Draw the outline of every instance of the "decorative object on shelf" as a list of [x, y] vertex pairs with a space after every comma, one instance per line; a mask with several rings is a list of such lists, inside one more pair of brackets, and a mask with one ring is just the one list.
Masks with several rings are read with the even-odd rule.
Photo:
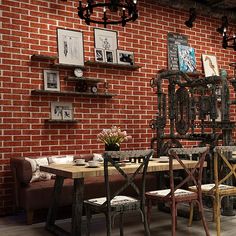
[[[111, 148], [116, 149], [118, 149], [119, 148], [121, 143], [128, 140], [132, 138], [131, 136], [128, 136], [126, 131], [121, 131], [121, 129], [120, 128], [116, 126], [113, 126], [109, 129], [103, 129], [97, 136], [98, 140], [104, 143], [105, 145], [106, 150], [110, 149], [111, 152]], [[114, 150], [116, 151], [118, 150]]]
[[108, 94], [109, 83], [106, 81], [104, 83], [104, 93], [107, 94]]
[[83, 76], [83, 71], [79, 68], [75, 68], [74, 71], [74, 75], [79, 78], [82, 78]]
[[179, 66], [178, 51], [178, 45], [183, 45], [188, 46], [188, 37], [184, 35], [180, 34], [172, 33], [171, 32], [167, 34], [168, 50], [168, 69], [171, 70], [179, 70]]
[[217, 56], [213, 55], [202, 54], [203, 67], [204, 69], [205, 77], [212, 76], [219, 76], [219, 71], [216, 57]]
[[186, 22], [185, 20], [185, 24], [188, 28], [192, 28], [193, 27], [193, 23], [196, 19], [197, 15], [196, 10], [195, 8], [190, 8], [189, 11], [189, 18]]
[[61, 29], [57, 29], [58, 44], [59, 64], [71, 65], [78, 66], [84, 66], [84, 55], [83, 40], [83, 36], [82, 32], [71, 30]]
[[94, 30], [95, 46], [95, 61], [102, 62], [112, 63], [116, 63], [117, 62], [117, 58], [116, 53], [118, 43], [117, 38], [117, 33], [116, 31], [100, 29], [99, 28], [95, 28]]
[[119, 50], [117, 50], [117, 60], [118, 64], [120, 64], [133, 65], [134, 63], [134, 53], [129, 51]]
[[229, 25], [227, 16], [223, 16], [222, 19], [222, 23], [221, 27], [218, 28], [217, 31], [218, 32], [223, 35], [222, 42], [222, 47], [225, 49], [229, 48], [233, 48], [235, 52], [236, 50], [236, 33], [232, 33], [231, 35], [231, 30], [228, 35], [228, 29]]
[[196, 61], [194, 48], [187, 46], [182, 45], [178, 45], [178, 50], [179, 66], [179, 70], [183, 72], [192, 72], [196, 71]]
[[93, 93], [97, 93], [98, 91], [98, 89], [96, 85], [92, 85], [91, 88], [91, 92]]
[[[90, 23], [103, 24], [106, 29], [107, 24], [117, 25], [115, 24], [120, 24], [124, 27], [128, 21], [135, 21], [138, 17], [138, 11], [136, 6], [137, 2], [137, 0], [111, 0], [103, 2], [96, 2], [93, 0], [87, 0], [87, 2], [83, 7], [82, 2], [81, 0], [79, 1], [78, 12], [78, 16], [83, 20], [85, 20], [86, 25], [90, 25]], [[100, 20], [98, 19], [99, 13], [102, 9], [104, 11], [102, 12], [101, 13], [101, 18]], [[115, 15], [114, 19], [113, 16], [109, 13], [113, 13]], [[107, 15], [107, 10], [111, 10], [110, 11]], [[107, 17], [111, 17], [110, 19]]]
[[72, 120], [73, 118], [73, 112], [72, 103], [64, 102], [51, 102], [51, 119], [54, 120]]
[[117, 31], [110, 30], [106, 30], [98, 28], [95, 28], [94, 30], [95, 48], [99, 49], [108, 50], [116, 50], [118, 46]]
[[77, 81], [75, 91], [78, 92], [86, 92], [88, 89], [88, 85], [86, 81], [84, 80], [78, 80], [78, 83]]
[[102, 49], [95, 48], [95, 61], [100, 62], [105, 62], [105, 57], [104, 50]]
[[108, 63], [117, 63], [116, 52], [117, 51], [111, 50], [105, 50], [105, 62]]
[[51, 70], [44, 70], [44, 89], [50, 91], [60, 91], [60, 84], [59, 71]]

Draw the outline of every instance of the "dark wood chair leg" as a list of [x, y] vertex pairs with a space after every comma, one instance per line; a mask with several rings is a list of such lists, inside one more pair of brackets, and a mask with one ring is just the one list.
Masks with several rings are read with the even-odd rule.
[[90, 236], [90, 227], [92, 215], [90, 210], [89, 207], [85, 207], [86, 215], [86, 236]]
[[27, 210], [26, 213], [26, 221], [27, 225], [31, 225], [33, 222], [33, 218], [34, 214], [33, 210]]
[[123, 236], [124, 235], [123, 230], [123, 213], [120, 213], [119, 216], [120, 219], [119, 220], [120, 234], [120, 236]]
[[172, 236], [175, 236], [176, 234], [176, 214], [177, 216], [176, 209], [176, 204], [172, 203], [171, 205], [171, 209], [172, 221]]
[[111, 236], [111, 217], [109, 213], [110, 212], [106, 213], [105, 212], [106, 220], [106, 224], [107, 232], [107, 236]]
[[143, 222], [144, 220], [143, 225], [144, 223], [145, 236], [150, 236], [150, 230], [148, 220], [147, 213], [145, 209], [145, 205], [143, 205], [142, 208]]
[[150, 226], [151, 218], [152, 204], [152, 200], [151, 199], [147, 199], [147, 221]]

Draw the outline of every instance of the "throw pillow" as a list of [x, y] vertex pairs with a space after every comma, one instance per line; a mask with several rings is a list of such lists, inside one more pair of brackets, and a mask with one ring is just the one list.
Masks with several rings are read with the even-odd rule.
[[67, 155], [65, 156], [52, 156], [48, 158], [49, 164], [55, 163], [56, 164], [68, 164], [73, 162], [74, 160], [74, 156], [72, 155]]
[[45, 172], [39, 170], [41, 169], [39, 169], [41, 165], [48, 165], [48, 159], [45, 157], [41, 158], [25, 158], [25, 160], [29, 161], [32, 169], [32, 177], [30, 181], [31, 183], [33, 182], [40, 181], [44, 180], [43, 181], [51, 179], [52, 174]]

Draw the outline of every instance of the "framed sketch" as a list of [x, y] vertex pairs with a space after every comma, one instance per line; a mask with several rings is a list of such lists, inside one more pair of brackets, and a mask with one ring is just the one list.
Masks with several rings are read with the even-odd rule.
[[105, 50], [105, 62], [110, 63], [116, 63], [117, 62], [116, 55], [116, 51], [112, 50]]
[[59, 71], [51, 70], [44, 70], [44, 90], [55, 91], [60, 91], [60, 86]]
[[106, 50], [95, 48], [95, 61], [100, 62], [105, 62], [105, 56], [104, 51]]
[[51, 102], [51, 119], [54, 120], [72, 120], [73, 118], [73, 116], [72, 103], [64, 102]]
[[194, 48], [188, 46], [182, 45], [178, 45], [178, 52], [179, 66], [179, 70], [183, 72], [194, 72], [196, 69], [196, 61]]
[[203, 67], [204, 69], [205, 77], [214, 76], [219, 76], [219, 71], [216, 57], [217, 56], [213, 55], [202, 54]]
[[62, 119], [65, 120], [73, 120], [73, 114], [72, 109], [63, 109], [62, 112]]
[[83, 40], [83, 36], [82, 32], [72, 30], [58, 29], [57, 29], [58, 49], [59, 60], [59, 64], [71, 65], [80, 66], [84, 66], [84, 55]]
[[118, 64], [122, 64], [133, 65], [134, 63], [134, 53], [129, 51], [119, 50], [117, 50], [117, 62]]
[[100, 29], [99, 28], [95, 28], [94, 30], [95, 48], [98, 48], [106, 50], [116, 50], [117, 48], [118, 43], [117, 38], [117, 33], [116, 31]]

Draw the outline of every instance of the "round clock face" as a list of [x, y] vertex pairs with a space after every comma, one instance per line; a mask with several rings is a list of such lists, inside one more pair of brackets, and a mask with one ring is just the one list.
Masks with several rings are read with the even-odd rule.
[[97, 89], [98, 91], [97, 86], [92, 86], [91, 89], [92, 94], [93, 93], [97, 93]]
[[79, 68], [75, 68], [74, 71], [74, 75], [77, 77], [82, 77], [83, 75], [83, 71]]

